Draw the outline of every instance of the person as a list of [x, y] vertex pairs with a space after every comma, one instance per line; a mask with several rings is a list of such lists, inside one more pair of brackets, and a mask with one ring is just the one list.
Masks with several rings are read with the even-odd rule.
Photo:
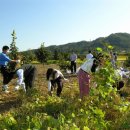
[[101, 65], [102, 59], [100, 59], [104, 56], [100, 54], [100, 55], [97, 56], [97, 58], [91, 58], [90, 60], [86, 60], [86, 62], [81, 65], [78, 73], [79, 88], [80, 92], [80, 98], [84, 98], [83, 97], [88, 95], [89, 94], [90, 84], [90, 75], [95, 72], [98, 66]]
[[62, 79], [66, 81], [68, 81], [68, 79], [64, 78], [64, 76], [59, 70], [51, 68], [48, 68], [47, 72], [46, 73], [46, 78], [48, 81], [48, 92], [51, 96], [52, 94], [53, 89], [56, 87], [56, 83], [57, 85], [57, 96], [60, 96], [61, 93], [63, 88], [63, 83]]
[[114, 69], [118, 68], [117, 67], [116, 63], [117, 61], [117, 57], [116, 53], [110, 52], [111, 62]]
[[113, 84], [113, 87], [116, 87], [118, 91], [122, 88], [123, 88], [125, 84], [123, 80], [123, 78], [127, 78], [125, 79], [129, 78], [130, 71], [125, 71], [121, 66], [119, 69], [115, 69], [115, 84]]
[[9, 72], [8, 67], [7, 69], [7, 64], [10, 62], [14, 62], [18, 63], [21, 61], [19, 60], [14, 60], [10, 59], [7, 55], [9, 51], [9, 47], [7, 46], [3, 46], [2, 51], [2, 53], [0, 53], [0, 70], [3, 76], [3, 82], [2, 91], [6, 92], [6, 93], [10, 92], [6, 89], [8, 89], [8, 85], [7, 85], [11, 80], [14, 74], [13, 72]]
[[22, 65], [20, 69], [24, 70], [23, 71], [24, 81], [26, 88], [27, 91], [30, 87], [30, 89], [34, 87], [35, 77], [36, 79], [37, 70], [35, 66], [30, 64], [25, 64], [23, 65]]
[[91, 52], [91, 50], [87, 51], [90, 52], [86, 55], [86, 59], [89, 60], [92, 58], [93, 58], [93, 56]]
[[77, 54], [76, 54], [73, 52], [70, 57], [71, 64], [70, 69], [71, 67], [71, 71], [72, 75], [74, 73], [76, 73], [76, 66]]
[[36, 70], [37, 71], [35, 66], [30, 64], [26, 64], [22, 65], [19, 69], [18, 67], [15, 71], [12, 71], [12, 76], [13, 74], [12, 79], [14, 78], [18, 78], [16, 85], [14, 90], [19, 90], [21, 86], [25, 92], [30, 88], [30, 89], [34, 87], [34, 83], [36, 74]]

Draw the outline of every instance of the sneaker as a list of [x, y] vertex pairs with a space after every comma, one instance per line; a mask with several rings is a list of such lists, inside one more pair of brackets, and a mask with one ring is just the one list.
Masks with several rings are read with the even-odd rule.
[[2, 87], [2, 91], [6, 91], [8, 88], [8, 86], [7, 85], [3, 85]]

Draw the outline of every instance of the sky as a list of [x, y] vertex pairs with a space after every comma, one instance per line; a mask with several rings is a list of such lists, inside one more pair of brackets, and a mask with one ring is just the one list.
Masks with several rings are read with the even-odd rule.
[[84, 40], [88, 41], [93, 40], [100, 37], [105, 37], [113, 33], [123, 32], [130, 33], [130, 0], [0, 0], [0, 47], [2, 48], [3, 45], [8, 45], [9, 47], [12, 40], [11, 33], [15, 30], [17, 38], [16, 41], [16, 45], [20, 51], [39, 48], [43, 42], [46, 47], [52, 45], [60, 45], [72, 42], [76, 42]]

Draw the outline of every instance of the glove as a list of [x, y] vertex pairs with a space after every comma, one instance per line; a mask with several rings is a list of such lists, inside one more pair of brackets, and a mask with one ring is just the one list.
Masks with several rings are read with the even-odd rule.
[[16, 63], [20, 63], [20, 60], [16, 60]]
[[64, 77], [64, 81], [69, 82], [69, 80], [65, 78]]

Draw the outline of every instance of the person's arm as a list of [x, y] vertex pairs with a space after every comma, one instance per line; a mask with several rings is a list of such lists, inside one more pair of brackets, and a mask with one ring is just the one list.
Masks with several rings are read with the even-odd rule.
[[63, 78], [63, 80], [68, 81], [68, 79], [66, 79], [62, 73], [58, 70], [57, 69], [56, 77], [60, 77], [59, 76]]
[[4, 60], [8, 62], [13, 62], [20, 63], [20, 60], [14, 60], [10, 59], [7, 55], [4, 55]]
[[8, 62], [13, 62], [20, 63], [20, 60], [11, 60]]

